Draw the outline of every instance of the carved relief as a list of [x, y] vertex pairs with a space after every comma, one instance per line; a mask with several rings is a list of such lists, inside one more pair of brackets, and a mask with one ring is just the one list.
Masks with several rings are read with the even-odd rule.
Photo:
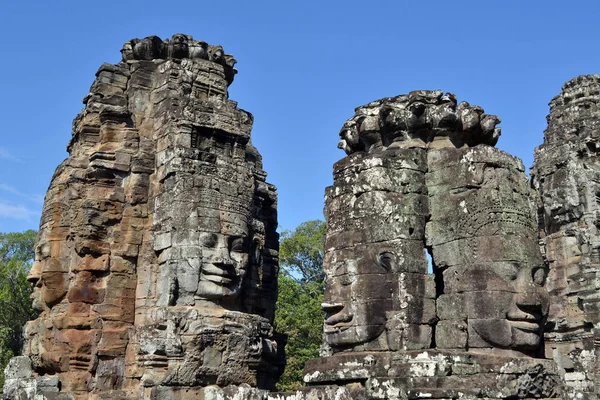
[[[278, 244], [275, 188], [266, 182], [259, 152], [249, 143], [253, 117], [227, 98], [227, 87], [233, 81], [235, 60], [219, 46], [211, 46], [181, 33], [165, 41], [155, 36], [128, 41], [122, 48], [122, 63], [102, 65], [85, 101], [85, 108], [75, 120], [69, 158], [57, 169], [47, 194], [36, 249], [35, 263], [28, 278], [34, 285], [34, 307], [42, 312], [37, 320], [28, 322], [25, 355], [32, 369], [28, 377], [17, 371], [6, 387], [8, 398], [59, 392], [78, 398], [128, 398], [154, 396], [168, 386], [173, 393], [200, 385], [248, 385], [270, 389], [282, 368], [282, 353], [275, 342], [272, 323], [277, 290]], [[46, 376], [56, 377], [48, 387]]]
[[566, 386], [565, 397], [597, 397], [600, 392], [600, 369], [598, 339], [598, 278], [599, 264], [598, 249], [600, 245], [597, 217], [600, 209], [597, 197], [600, 172], [597, 153], [600, 140], [599, 120], [600, 110], [600, 75], [584, 75], [572, 79], [564, 84], [560, 93], [550, 103], [547, 128], [544, 133], [544, 143], [535, 150], [534, 163], [531, 173], [533, 185], [537, 192], [539, 234], [550, 269], [545, 286], [551, 295], [546, 338], [547, 353], [553, 357], [565, 378]]
[[502, 207], [501, 203], [494, 206], [477, 208], [467, 204], [467, 208], [474, 210], [467, 218], [467, 244], [474, 256], [462, 266], [452, 269], [453, 276], [444, 282], [448, 293], [463, 293], [469, 331], [469, 348], [484, 347], [486, 343], [494, 347], [517, 350], [534, 355], [540, 350], [543, 329], [548, 311], [548, 294], [543, 288], [548, 271], [540, 252], [535, 236], [532, 214], [526, 209], [519, 210], [514, 201], [504, 201], [510, 205]]
[[[334, 185], [326, 189], [327, 250], [324, 262], [326, 276], [324, 339], [328, 357], [307, 363], [305, 379], [311, 386], [334, 382], [353, 389], [358, 381], [369, 398], [450, 398], [454, 393], [473, 398], [501, 398], [560, 397], [560, 386], [552, 361], [539, 359], [544, 356], [543, 332], [549, 309], [549, 297], [544, 285], [549, 270], [538, 245], [532, 192], [521, 161], [490, 146], [498, 140], [500, 119], [464, 102], [458, 104], [454, 95], [437, 91], [418, 91], [405, 95], [378, 100], [356, 109], [356, 114], [342, 126], [340, 147], [350, 155], [334, 165]], [[427, 271], [426, 253], [431, 254], [431, 273]]]
[[[348, 154], [360, 151], [370, 152], [393, 146], [421, 146], [433, 141], [435, 137], [448, 137], [457, 148], [464, 145], [473, 146], [482, 143], [494, 146], [502, 132], [495, 126], [501, 122], [497, 116], [485, 114], [482, 108], [465, 102], [458, 104], [454, 94], [440, 91], [415, 91], [408, 94], [379, 100], [357, 108], [354, 116], [345, 122], [340, 132], [341, 141], [338, 146]], [[400, 145], [401, 141], [411, 143]]]

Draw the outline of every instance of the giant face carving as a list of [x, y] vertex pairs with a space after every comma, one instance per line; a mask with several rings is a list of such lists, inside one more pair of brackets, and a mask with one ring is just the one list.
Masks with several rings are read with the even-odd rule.
[[459, 279], [461, 282], [454, 289], [463, 293], [467, 313], [469, 333], [469, 348], [494, 347], [514, 350], [533, 355], [540, 345], [545, 321], [548, 312], [549, 298], [547, 291], [543, 287], [547, 273], [547, 269], [534, 239], [530, 237], [509, 235], [502, 236], [484, 236], [476, 239], [478, 249], [474, 263], [465, 268]]
[[35, 250], [35, 259], [27, 279], [33, 284], [33, 292], [31, 296], [33, 303], [33, 308], [37, 311], [41, 312], [50, 308], [61, 301], [67, 293], [68, 287], [68, 267], [67, 260], [62, 255], [63, 249], [60, 241], [51, 241], [47, 240], [46, 233], [49, 228], [41, 228]]
[[[537, 239], [537, 226], [530, 200], [527, 182], [521, 171], [498, 167], [492, 174], [487, 168], [484, 180], [486, 187], [460, 194], [439, 194], [432, 202], [437, 208], [439, 204], [456, 204], [463, 213], [448, 214], [448, 218], [433, 229], [440, 229], [438, 235], [448, 234], [443, 244], [433, 246], [434, 260], [435, 265], [451, 265], [439, 272], [443, 275], [443, 294], [437, 301], [441, 320], [451, 320], [464, 331], [455, 333], [455, 337], [462, 336], [466, 340], [451, 348], [462, 346], [473, 351], [488, 349], [516, 351], [529, 356], [541, 356], [543, 330], [549, 307], [549, 296], [544, 286], [547, 270]], [[503, 182], [509, 182], [514, 189], [504, 189]], [[503, 153], [493, 151], [501, 159], [507, 159]], [[453, 224], [456, 228], [448, 230]]]
[[202, 262], [200, 272], [198, 288], [196, 292], [196, 297], [206, 299], [234, 298], [239, 295], [244, 277], [249, 263], [249, 239], [246, 231], [235, 235], [231, 235], [220, 233], [203, 233], [200, 238], [200, 244], [202, 248]]
[[368, 251], [359, 248], [354, 257], [344, 251], [334, 251], [326, 255], [325, 265], [327, 266], [327, 287], [322, 308], [326, 313], [324, 330], [325, 340], [330, 346], [337, 348], [346, 348], [375, 340], [384, 332], [386, 321], [386, 312], [393, 308], [392, 301], [394, 297], [394, 281], [398, 278], [394, 272], [396, 262], [394, 253], [390, 251]]
[[170, 46], [171, 57], [176, 58], [184, 58], [188, 57], [189, 53], [189, 40], [187, 36], [182, 34], [176, 34], [172, 36]]
[[[549, 297], [543, 286], [546, 275], [546, 269], [543, 264], [531, 264], [519, 262], [501, 262], [485, 269], [480, 266], [475, 266], [465, 271], [464, 278], [468, 281], [478, 280], [484, 277], [487, 281], [486, 286], [492, 290], [484, 291], [475, 291], [465, 294], [467, 310], [473, 310], [468, 321], [471, 334], [475, 334], [485, 342], [497, 347], [529, 352], [536, 350], [540, 346], [543, 324], [548, 313]], [[476, 342], [477, 338], [471, 338], [471, 342]]]

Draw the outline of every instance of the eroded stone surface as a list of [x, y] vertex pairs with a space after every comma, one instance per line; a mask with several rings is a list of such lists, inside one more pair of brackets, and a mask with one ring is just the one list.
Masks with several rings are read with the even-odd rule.
[[[521, 161], [493, 147], [499, 135], [499, 118], [465, 102], [458, 104], [454, 95], [435, 91], [418, 91], [405, 95], [379, 100], [357, 108], [355, 115], [342, 126], [340, 147], [349, 155], [334, 165], [334, 184], [326, 190], [325, 212], [327, 221], [324, 267], [328, 279], [323, 307], [326, 313], [323, 358], [307, 363], [305, 381], [310, 385], [332, 385], [349, 389], [358, 385], [365, 398], [560, 398], [561, 384], [552, 360], [543, 359], [543, 331], [549, 307], [548, 293], [543, 287], [548, 271], [537, 240], [534, 194]], [[427, 253], [434, 271], [428, 272]]]
[[[423, 168], [424, 152], [420, 149], [396, 149], [381, 153], [352, 155], [335, 164], [334, 186], [327, 189], [326, 212], [328, 227], [324, 265], [327, 278], [327, 288], [323, 308], [327, 312], [324, 335], [326, 343], [335, 353], [339, 349], [370, 350], [396, 350], [408, 347], [429, 348], [431, 340], [431, 323], [435, 319], [434, 280], [427, 273], [427, 262], [423, 248], [425, 222], [428, 214], [428, 202]], [[414, 165], [406, 165], [407, 156]]]
[[471, 105], [464, 101], [458, 104], [455, 94], [439, 91], [420, 90], [390, 98], [383, 98], [357, 108], [354, 116], [345, 122], [340, 132], [341, 141], [338, 146], [348, 154], [361, 151], [372, 152], [399, 142], [410, 142], [422, 144], [433, 141], [437, 137], [446, 137], [457, 147], [481, 144], [495, 145], [501, 133], [497, 125], [501, 120], [496, 115], [485, 114], [483, 108]]
[[547, 127], [544, 137], [544, 144], [536, 149], [534, 165], [532, 169], [532, 182], [538, 193], [538, 217], [540, 235], [545, 251], [545, 256], [550, 266], [550, 274], [546, 286], [551, 295], [550, 312], [548, 320], [550, 328], [546, 334], [546, 353], [554, 358], [568, 387], [568, 398], [596, 398], [600, 387], [600, 368], [598, 356], [599, 290], [598, 273], [600, 269], [600, 237], [598, 233], [600, 210], [600, 163], [598, 159], [598, 149], [600, 145], [600, 75], [587, 75], [572, 79], [563, 86], [562, 92], [551, 101]]
[[427, 226], [427, 244], [431, 248], [438, 285], [437, 310], [441, 330], [436, 332], [436, 344], [437, 348], [494, 349], [511, 350], [533, 356], [541, 354], [541, 335], [548, 309], [548, 293], [542, 288], [548, 271], [538, 246], [535, 225], [535, 216], [531, 201], [533, 196], [520, 161], [494, 148], [487, 146], [479, 146], [472, 148], [442, 148], [429, 150], [428, 182], [431, 217]]
[[[186, 398], [186, 387], [242, 385], [269, 389], [280, 372], [281, 362], [271, 325], [275, 305], [278, 245], [275, 188], [266, 182], [260, 156], [249, 140], [253, 117], [228, 99], [227, 87], [233, 81], [235, 60], [219, 46], [211, 46], [180, 33], [165, 41], [152, 37], [125, 43], [122, 63], [102, 65], [84, 102], [85, 108], [75, 119], [68, 157], [56, 170], [46, 196], [36, 247], [36, 258], [29, 278], [34, 284], [34, 306], [42, 313], [26, 327], [25, 356], [11, 363], [7, 371], [7, 389], [11, 398], [56, 392], [77, 398], [145, 398], [160, 389], [161, 396]], [[18, 365], [30, 362], [32, 371], [27, 381]]]
[[[227, 87], [233, 80], [235, 59], [217, 47], [178, 33], [168, 40], [152, 37], [127, 41], [122, 50], [122, 63], [102, 65], [74, 125], [69, 158], [58, 167], [47, 192], [30, 280], [35, 284], [34, 305], [41, 317], [27, 324], [25, 356], [13, 358], [7, 367], [4, 394], [10, 399], [115, 399], [120, 398], [248, 400], [518, 398], [597, 398], [597, 268], [600, 262], [597, 223], [600, 174], [597, 157], [597, 111], [600, 88], [599, 76], [583, 76], [570, 81], [552, 102], [544, 144], [536, 152], [533, 181], [537, 196], [529, 185], [521, 161], [493, 147], [500, 136], [499, 118], [442, 91], [418, 91], [360, 106], [340, 131], [340, 147], [349, 155], [334, 166], [334, 184], [326, 190], [326, 290], [323, 357], [307, 363], [304, 388], [293, 393], [268, 393], [283, 364], [271, 325], [276, 297], [277, 249], [275, 188], [266, 182], [260, 156], [250, 142], [252, 116], [228, 99]], [[540, 252], [539, 232], [545, 252]]]
[[461, 351], [429, 349], [425, 350], [398, 352], [362, 352], [340, 353], [333, 356], [309, 361], [306, 365], [304, 380], [308, 385], [335, 385], [359, 393], [357, 386], [361, 387], [364, 398], [375, 399], [415, 399], [486, 398], [505, 399], [528, 398], [560, 398], [562, 394], [558, 375], [552, 360], [507, 357], [485, 354], [470, 353]]
[[[327, 189], [325, 210], [328, 225], [325, 265], [328, 281], [324, 309], [328, 313], [325, 323], [325, 340], [332, 353], [351, 350], [402, 350], [434, 347], [460, 349], [502, 349], [532, 355], [539, 351], [541, 330], [548, 308], [548, 296], [542, 287], [547, 271], [537, 241], [533, 197], [521, 161], [492, 147], [499, 135], [499, 118], [485, 114], [482, 108], [463, 102], [458, 105], [454, 95], [437, 91], [416, 91], [406, 95], [379, 100], [357, 108], [356, 115], [346, 122], [341, 132], [341, 147], [351, 154], [334, 165], [334, 186]], [[434, 274], [427, 272], [426, 252], [431, 252]], [[349, 140], [356, 145], [348, 147]]]

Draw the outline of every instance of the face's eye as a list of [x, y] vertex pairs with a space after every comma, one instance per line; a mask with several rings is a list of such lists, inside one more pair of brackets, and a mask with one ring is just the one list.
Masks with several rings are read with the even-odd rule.
[[395, 256], [393, 253], [389, 252], [383, 252], [378, 255], [377, 260], [378, 265], [379, 265], [387, 271], [391, 271], [392, 270], [395, 263]]
[[532, 279], [534, 283], [540, 286], [544, 285], [546, 280], [547, 274], [546, 268], [543, 266], [538, 266], [540, 267], [535, 267], [532, 271]]
[[42, 243], [37, 246], [35, 250], [35, 256], [37, 260], [42, 260], [48, 258], [50, 255], [50, 245], [47, 243]]
[[230, 252], [243, 253], [245, 252], [245, 240], [242, 236], [238, 238], [232, 238], [230, 244]]
[[330, 275], [333, 276], [340, 276], [346, 274], [347, 270], [345, 263], [343, 263], [336, 266], [335, 267]]
[[350, 273], [346, 273], [348, 274], [341, 275], [339, 279], [340, 284], [344, 286], [347, 286], [352, 284], [355, 280], [355, 275]]
[[499, 275], [507, 278], [508, 280], [513, 281], [517, 280], [517, 279], [519, 275], [520, 265], [515, 263], [504, 263], [500, 265], [496, 271]]
[[206, 246], [204, 247], [212, 248], [216, 247], [217, 243], [218, 243], [218, 239], [216, 234], [206, 234], [201, 237], [200, 241], [201, 245]]

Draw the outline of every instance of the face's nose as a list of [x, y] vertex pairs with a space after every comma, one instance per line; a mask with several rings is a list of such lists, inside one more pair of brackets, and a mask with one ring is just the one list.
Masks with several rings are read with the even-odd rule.
[[211, 263], [214, 265], [227, 266], [231, 266], [233, 265], [233, 261], [230, 257], [228, 251], [224, 248], [220, 248], [215, 252], [211, 258]]
[[549, 296], [546, 290], [532, 279], [531, 277], [524, 274], [519, 279], [519, 283], [517, 287], [519, 291], [515, 296], [514, 305], [509, 312], [508, 318], [512, 319], [523, 319], [540, 321], [547, 316], [549, 308]]
[[27, 277], [27, 280], [31, 283], [33, 287], [37, 287], [41, 286], [40, 277], [41, 279], [42, 266], [40, 261], [35, 261], [32, 266]]
[[524, 293], [517, 293], [515, 300], [515, 304], [521, 314], [527, 314], [531, 317], [528, 318], [534, 317], [536, 321], [537, 320], [541, 320], [545, 313], [544, 312], [541, 299], [533, 292], [528, 292]]

